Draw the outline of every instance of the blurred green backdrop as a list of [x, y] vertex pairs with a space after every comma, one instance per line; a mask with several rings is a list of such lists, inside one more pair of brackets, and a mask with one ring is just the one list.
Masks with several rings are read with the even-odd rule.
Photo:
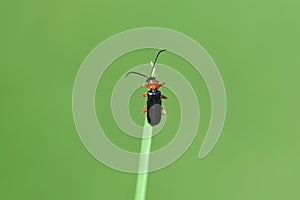
[[[99, 43], [113, 34], [137, 27], [154, 26], [170, 28], [186, 34], [198, 41], [210, 54], [218, 66], [223, 77], [227, 93], [228, 107], [226, 123], [221, 137], [211, 154], [203, 160], [198, 160], [197, 155], [209, 121], [210, 105], [205, 85], [200, 78], [194, 81], [199, 83], [199, 96], [203, 118], [197, 138], [185, 154], [174, 164], [164, 169], [150, 174], [147, 195], [147, 200], [180, 199], [238, 200], [293, 199], [300, 199], [299, 187], [300, 183], [299, 108], [300, 97], [298, 76], [300, 71], [299, 40], [300, 30], [300, 2], [295, 0], [279, 1], [264, 0], [244, 1], [233, 0], [225, 1], [185, 1], [181, 2], [169, 1], [72, 1], [66, 0], [56, 1], [21, 0], [1, 2], [0, 23], [1, 27], [0, 36], [0, 131], [1, 137], [0, 154], [1, 158], [0, 171], [0, 199], [60, 200], [133, 199], [135, 190], [136, 175], [119, 172], [102, 165], [87, 152], [80, 141], [75, 128], [72, 116], [72, 89], [77, 70], [88, 53]], [[117, 66], [121, 63], [129, 69], [131, 65], [149, 62], [153, 57], [155, 51], [148, 50], [129, 54], [112, 65]], [[110, 136], [113, 141], [123, 147], [133, 151], [138, 147], [138, 141], [119, 135]], [[171, 139], [172, 135], [163, 134], [154, 139], [154, 148], [158, 148]], [[179, 67], [181, 61], [176, 56], [168, 55], [159, 62]], [[140, 111], [143, 100], [139, 99], [130, 105], [131, 112]], [[175, 108], [177, 103], [171, 98], [169, 106]], [[101, 106], [97, 105], [98, 115], [101, 119]], [[171, 92], [164, 88], [165, 93], [172, 97]], [[167, 114], [178, 111], [170, 109]], [[169, 125], [170, 133], [175, 128]], [[108, 129], [117, 129], [108, 125]], [[111, 90], [108, 85], [105, 90]], [[138, 115], [134, 115], [139, 122]]]

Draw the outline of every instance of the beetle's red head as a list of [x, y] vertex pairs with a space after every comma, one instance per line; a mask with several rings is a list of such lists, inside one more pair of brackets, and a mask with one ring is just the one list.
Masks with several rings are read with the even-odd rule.
[[146, 85], [146, 87], [150, 90], [155, 90], [159, 89], [161, 85], [160, 85], [156, 79], [153, 79], [149, 81]]

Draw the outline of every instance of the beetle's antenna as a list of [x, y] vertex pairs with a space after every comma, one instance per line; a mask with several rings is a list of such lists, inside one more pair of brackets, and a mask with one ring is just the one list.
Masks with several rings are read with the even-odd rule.
[[150, 77], [154, 77], [155, 69], [155, 65], [159, 56], [161, 52], [166, 51], [166, 49], [162, 50], [161, 50], [158, 52], [154, 61], [153, 64], [151, 63], [152, 67], [151, 74], [150, 72]]
[[143, 74], [138, 72], [131, 71], [129, 72], [124, 76], [126, 77], [130, 74], [135, 74], [145, 77], [147, 79], [149, 78], [147, 76]]

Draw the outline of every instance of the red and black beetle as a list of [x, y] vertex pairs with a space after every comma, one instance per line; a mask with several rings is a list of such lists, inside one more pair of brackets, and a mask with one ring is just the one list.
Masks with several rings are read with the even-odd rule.
[[150, 125], [153, 126], [157, 125], [161, 120], [161, 114], [167, 115], [165, 110], [162, 106], [162, 102], [161, 99], [167, 99], [167, 97], [161, 94], [161, 93], [158, 89], [162, 86], [166, 84], [164, 83], [159, 83], [156, 79], [154, 74], [156, 69], [155, 66], [157, 59], [161, 52], [165, 51], [167, 50], [160, 50], [157, 54], [155, 59], [153, 63], [152, 61], [151, 64], [152, 68], [150, 74], [150, 78], [145, 75], [138, 72], [136, 72], [132, 71], [127, 73], [126, 76], [127, 76], [132, 73], [132, 74], [136, 74], [142, 76], [146, 78], [146, 83], [141, 86], [148, 88], [148, 92], [140, 95], [144, 97], [148, 96], [147, 97], [147, 106], [145, 106], [142, 110], [142, 114], [146, 112], [147, 110], [147, 120]]

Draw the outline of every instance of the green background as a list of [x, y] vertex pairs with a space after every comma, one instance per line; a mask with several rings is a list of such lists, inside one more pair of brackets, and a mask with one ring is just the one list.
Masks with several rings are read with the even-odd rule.
[[[177, 162], [168, 167], [150, 174], [147, 195], [148, 200], [173, 199], [245, 200], [286, 199], [300, 199], [299, 187], [300, 183], [299, 108], [300, 96], [298, 86], [300, 59], [299, 53], [300, 17], [300, 2], [296, 0], [278, 1], [265, 0], [243, 1], [234, 0], [224, 1], [95, 1], [70, 1], [64, 0], [44, 1], [23, 0], [1, 2], [0, 23], [1, 27], [0, 36], [0, 137], [0, 199], [50, 199], [89, 199], [133, 199], [137, 175], [115, 171], [101, 164], [89, 154], [80, 141], [72, 117], [72, 91], [76, 73], [87, 54], [99, 43], [114, 34], [136, 27], [155, 26], [174, 29], [192, 37], [206, 49], [218, 66], [224, 80], [227, 94], [228, 108], [226, 122], [220, 139], [212, 152], [204, 160], [198, 160], [197, 155], [209, 122], [210, 106], [207, 90], [201, 78], [190, 76], [192, 72], [187, 63], [169, 53], [161, 57], [159, 62], [172, 66], [191, 78], [200, 100], [202, 119], [198, 135], [190, 148]], [[123, 74], [133, 66], [153, 60], [156, 50], [144, 50], [139, 52], [133, 52], [117, 60], [107, 72], [106, 77], [110, 73]], [[178, 116], [178, 102], [173, 94], [165, 88], [163, 92], [170, 97], [165, 103], [170, 121], [166, 130], [154, 138], [153, 148], [158, 148], [171, 139], [176, 125], [171, 125], [171, 118], [175, 121]], [[138, 148], [138, 141], [120, 134], [112, 121], [106, 121], [106, 129], [116, 130], [109, 136], [116, 144], [133, 151]], [[144, 103], [144, 99], [136, 98], [129, 106], [135, 121], [141, 122], [142, 116], [138, 115]], [[109, 111], [107, 97], [96, 105], [99, 119], [103, 109]], [[97, 89], [96, 100], [101, 93], [110, 95], [112, 86], [108, 84], [102, 88], [101, 83]], [[144, 92], [137, 83], [137, 94]], [[123, 64], [124, 68], [117, 67]]]

